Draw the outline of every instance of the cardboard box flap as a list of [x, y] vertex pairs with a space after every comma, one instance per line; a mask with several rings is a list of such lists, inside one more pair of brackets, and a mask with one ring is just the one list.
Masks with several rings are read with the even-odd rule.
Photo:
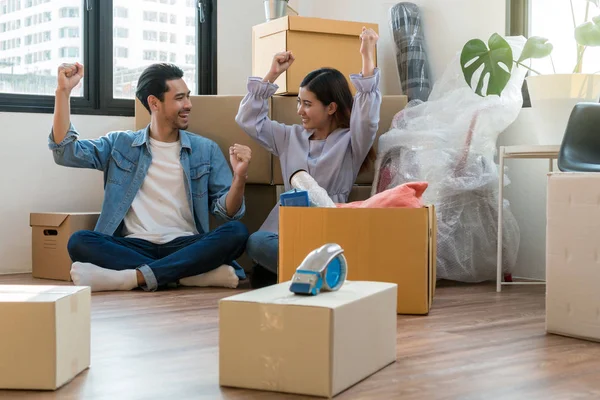
[[289, 281], [260, 289], [247, 292], [222, 299], [221, 301], [231, 301], [270, 304], [282, 304], [299, 306], [318, 307], [333, 309], [337, 308], [341, 306], [381, 292], [382, 288], [386, 288], [391, 290], [398, 286], [393, 283], [350, 281], [346, 281], [342, 287], [343, 289], [336, 292], [322, 292], [316, 296], [303, 296], [295, 294], [289, 291], [290, 283]]
[[63, 223], [70, 214], [68, 213], [30, 213], [30, 226], [36, 226], [59, 227]]
[[359, 37], [363, 26], [370, 28], [378, 32], [378, 24], [346, 21], [318, 18], [295, 16], [286, 16], [275, 20], [254, 26], [253, 28], [258, 37], [260, 38], [275, 34], [286, 30], [295, 31], [310, 32], [342, 35], [355, 36]]

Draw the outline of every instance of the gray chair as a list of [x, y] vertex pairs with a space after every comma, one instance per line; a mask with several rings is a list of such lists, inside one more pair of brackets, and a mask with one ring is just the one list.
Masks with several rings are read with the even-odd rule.
[[600, 103], [579, 103], [574, 108], [571, 113], [565, 132], [558, 157], [558, 168], [564, 172], [600, 172]]

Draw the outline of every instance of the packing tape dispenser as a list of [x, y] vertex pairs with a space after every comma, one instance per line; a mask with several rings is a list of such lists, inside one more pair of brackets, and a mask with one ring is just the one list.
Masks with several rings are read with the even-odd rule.
[[347, 274], [347, 262], [340, 245], [333, 243], [328, 243], [310, 252], [297, 269], [291, 281], [290, 291], [296, 294], [307, 295], [316, 295], [323, 291], [336, 291], [344, 284]]

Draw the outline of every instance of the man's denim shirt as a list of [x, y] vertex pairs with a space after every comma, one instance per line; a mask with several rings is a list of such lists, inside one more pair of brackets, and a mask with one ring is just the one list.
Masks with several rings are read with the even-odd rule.
[[[72, 124], [65, 138], [60, 144], [55, 144], [52, 131], [49, 138], [49, 147], [52, 151], [56, 163], [63, 166], [79, 168], [91, 168], [103, 171], [105, 193], [100, 217], [94, 230], [109, 235], [121, 236], [122, 222], [145, 178], [152, 159], [149, 146], [149, 126], [136, 132], [130, 131], [111, 132], [100, 138], [92, 140], [78, 140], [79, 135]], [[186, 183], [186, 193], [198, 233], [209, 232], [209, 211], [214, 215], [226, 221], [238, 220], [245, 214], [245, 202], [233, 217], [227, 216], [225, 199], [229, 191], [232, 180], [232, 174], [224, 156], [217, 144], [208, 139], [180, 129], [181, 152], [180, 157]]]

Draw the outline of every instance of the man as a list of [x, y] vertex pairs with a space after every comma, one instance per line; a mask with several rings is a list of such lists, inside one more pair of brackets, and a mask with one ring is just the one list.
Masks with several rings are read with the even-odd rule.
[[[151, 115], [150, 125], [137, 132], [128, 131], [112, 132], [96, 140], [81, 140], [70, 121], [69, 95], [84, 75], [84, 66], [77, 63], [73, 65], [64, 64], [59, 67], [53, 127], [48, 143], [57, 164], [70, 167], [98, 169], [104, 173], [104, 200], [101, 214], [94, 231], [80, 231], [73, 234], [68, 244], [68, 250], [72, 260], [71, 277], [76, 285], [91, 286], [92, 291], [129, 290], [139, 287], [149, 291], [174, 283], [189, 286], [215, 286], [236, 287], [244, 272], [234, 260], [243, 253], [249, 233], [244, 225], [237, 221], [245, 213], [244, 190], [251, 152], [248, 147], [236, 144], [229, 149], [234, 178], [217, 143], [186, 131], [191, 108], [190, 93], [179, 68], [169, 64], [155, 64], [148, 67], [139, 78], [136, 95]], [[209, 212], [229, 222], [210, 232], [208, 224]]]

